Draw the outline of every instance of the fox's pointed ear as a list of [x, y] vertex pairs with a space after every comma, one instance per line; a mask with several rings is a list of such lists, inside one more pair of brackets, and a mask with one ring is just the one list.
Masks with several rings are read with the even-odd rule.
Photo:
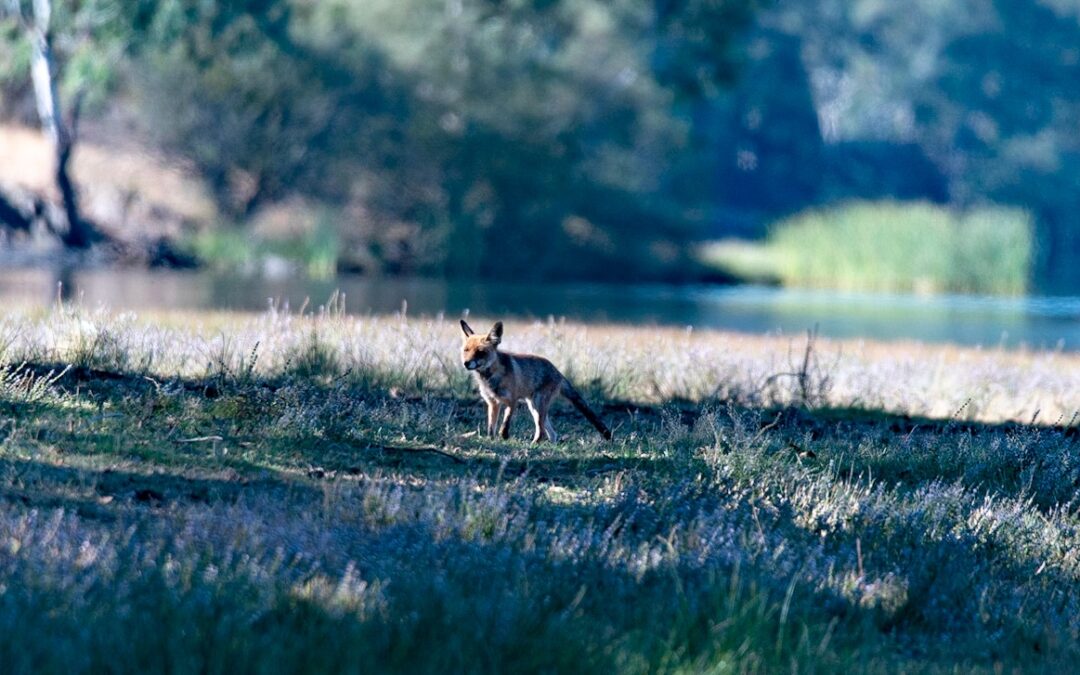
[[460, 322], [461, 327], [466, 337], [474, 335], [474, 332], [463, 318]]
[[499, 321], [494, 324], [487, 337], [487, 339], [491, 344], [497, 345], [501, 342], [501, 338], [503, 333], [503, 325], [501, 321]]

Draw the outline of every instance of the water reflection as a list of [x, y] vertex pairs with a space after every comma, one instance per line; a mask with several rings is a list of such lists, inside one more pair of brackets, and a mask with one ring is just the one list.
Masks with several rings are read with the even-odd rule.
[[823, 336], [901, 339], [1080, 350], [1080, 297], [1009, 298], [860, 294], [750, 287], [619, 286], [587, 284], [549, 285], [437, 281], [439, 280], [342, 278], [330, 281], [228, 277], [203, 273], [124, 271], [76, 271], [68, 269], [58, 273], [39, 270], [0, 271], [0, 300], [46, 305], [60, 298], [92, 306], [103, 304], [116, 309], [220, 309], [262, 311], [271, 303], [296, 309], [307, 301], [314, 307], [326, 301], [336, 289], [345, 294], [346, 310], [353, 314], [400, 312], [404, 301], [410, 314], [455, 316], [467, 311], [477, 315], [525, 318], [563, 317], [583, 321], [695, 326], [748, 332], [797, 334], [817, 324]]

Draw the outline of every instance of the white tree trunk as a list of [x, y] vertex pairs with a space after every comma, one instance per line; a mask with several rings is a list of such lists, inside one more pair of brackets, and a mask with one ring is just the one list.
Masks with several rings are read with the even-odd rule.
[[68, 221], [66, 232], [56, 232], [66, 246], [77, 249], [89, 248], [97, 237], [97, 231], [82, 218], [78, 202], [78, 194], [68, 168], [75, 144], [74, 126], [77, 122], [79, 104], [78, 100], [72, 113], [72, 128], [68, 128], [63, 116], [55, 82], [50, 24], [51, 20], [51, 0], [33, 0], [33, 16], [26, 23], [32, 48], [31, 73], [38, 113], [43, 130], [53, 143], [56, 156], [55, 180], [61, 193], [64, 211]]
[[33, 19], [29, 26], [29, 34], [32, 50], [31, 73], [38, 113], [43, 130], [55, 144], [61, 143], [64, 130], [53, 74], [53, 60], [50, 34], [51, 0], [33, 0]]

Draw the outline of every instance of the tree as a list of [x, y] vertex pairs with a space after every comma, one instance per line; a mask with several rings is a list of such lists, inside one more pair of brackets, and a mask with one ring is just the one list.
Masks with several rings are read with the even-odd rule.
[[[681, 272], [680, 258], [701, 225], [700, 203], [713, 197], [694, 173], [713, 148], [715, 136], [698, 133], [697, 110], [729, 86], [736, 63], [732, 42], [748, 21], [753, 0], [545, 0], [368, 0], [199, 2], [195, 0], [52, 0], [65, 31], [94, 21], [89, 52], [113, 56], [105, 105], [128, 105], [158, 147], [185, 159], [205, 180], [227, 222], [242, 224], [264, 207], [296, 196], [341, 216], [339, 229], [361, 259], [382, 259], [389, 270], [471, 276], [586, 276], [616, 278], [638, 273]], [[2, 0], [20, 8], [19, 17], [35, 18], [30, 0]], [[55, 60], [72, 64], [75, 53]]]
[[[38, 116], [43, 131], [52, 142], [55, 156], [55, 181], [61, 195], [66, 224], [49, 223], [50, 227], [66, 247], [83, 251], [103, 237], [96, 227], [84, 218], [79, 207], [78, 192], [70, 173], [70, 164], [77, 140], [79, 116], [81, 111], [82, 93], [77, 94], [69, 114], [65, 117], [56, 85], [56, 63], [53, 46], [53, 8], [51, 0], [33, 0], [29, 7], [17, 0], [8, 0], [7, 11], [20, 23], [31, 46], [31, 75]], [[13, 227], [22, 228], [28, 220], [9, 203], [5, 203], [6, 221]]]

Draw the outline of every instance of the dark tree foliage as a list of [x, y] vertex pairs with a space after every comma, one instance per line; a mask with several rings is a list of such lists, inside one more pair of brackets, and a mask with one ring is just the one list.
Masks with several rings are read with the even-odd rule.
[[[175, 0], [160, 4], [152, 16], [140, 12], [132, 67], [140, 116], [162, 146], [188, 157], [206, 178], [225, 214], [240, 223], [262, 205], [296, 194], [364, 214], [356, 230], [369, 231], [407, 223], [406, 235], [391, 243], [371, 232], [357, 241], [395, 271], [534, 278], [669, 274], [683, 254], [688, 223], [663, 175], [693, 152], [686, 140], [691, 120], [680, 112], [731, 83], [734, 70], [730, 43], [750, 18], [746, 2], [613, 3], [585, 0], [538, 2], [416, 2], [407, 16], [387, 3], [310, 3], [265, 0], [237, 3], [203, 3]], [[616, 263], [629, 257], [637, 264], [636, 272]]]
[[1041, 231], [1038, 276], [1044, 288], [1075, 293], [1080, 287], [1080, 267], [1073, 262], [1080, 257], [1080, 31], [1080, 5], [1067, 2], [1039, 4], [995, 1], [992, 8], [998, 19], [992, 28], [958, 37], [945, 50], [944, 65], [933, 86], [916, 98], [921, 140], [929, 155], [945, 168], [956, 199], [969, 203], [986, 199], [1025, 206], [1035, 213]]

